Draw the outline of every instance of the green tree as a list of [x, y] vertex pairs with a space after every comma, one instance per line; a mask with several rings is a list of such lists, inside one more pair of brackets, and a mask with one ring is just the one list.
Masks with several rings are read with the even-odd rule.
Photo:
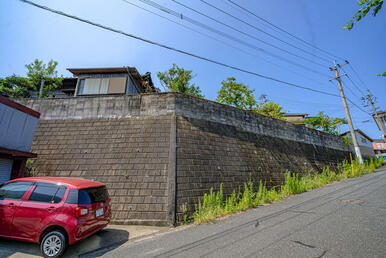
[[346, 26], [344, 26], [344, 29], [346, 29], [350, 30], [354, 27], [354, 23], [359, 21], [363, 18], [372, 10], [372, 15], [375, 17], [381, 9], [383, 5], [384, 0], [361, 0], [357, 2], [360, 6], [360, 9], [354, 14], [353, 19], [349, 20]]
[[44, 79], [44, 84], [42, 97], [46, 97], [48, 92], [55, 89], [60, 87], [62, 82], [63, 77], [58, 77], [58, 73], [56, 69], [58, 62], [51, 60], [46, 64], [42, 61], [36, 59], [31, 63], [24, 66], [27, 68], [27, 77], [21, 77], [14, 75], [1, 79], [0, 80], [0, 94], [12, 98], [26, 98], [31, 97], [29, 91], [34, 91], [39, 92], [42, 80]]
[[339, 127], [345, 124], [348, 124], [347, 120], [343, 118], [332, 118], [323, 112], [319, 112], [317, 116], [315, 117], [309, 118], [305, 120], [305, 124], [314, 129], [320, 130], [331, 134], [338, 135], [339, 133]]
[[13, 75], [0, 80], [0, 95], [8, 97], [17, 99], [26, 98], [30, 97], [30, 94], [28, 90], [32, 90], [33, 86], [31, 82], [28, 78], [21, 77], [15, 76], [17, 75]]
[[381, 74], [376, 75], [378, 76], [382, 76], [386, 77], [386, 72], [385, 72]]
[[241, 83], [237, 83], [235, 77], [231, 77], [226, 80], [222, 82], [222, 86], [218, 94], [216, 101], [220, 103], [227, 104], [239, 108], [247, 110], [263, 115], [279, 119], [284, 120], [283, 115], [282, 108], [279, 104], [272, 102], [268, 100], [267, 95], [263, 94], [259, 97], [260, 103], [255, 100], [254, 90], [249, 89], [249, 86]]
[[257, 107], [252, 110], [253, 111], [256, 113], [270, 117], [276, 118], [281, 120], [285, 121], [285, 119], [283, 115], [284, 114], [283, 109], [280, 105], [280, 104], [269, 101], [267, 102], [259, 103]]
[[167, 90], [171, 92], [176, 92], [183, 93], [199, 97], [204, 98], [199, 87], [194, 85], [191, 81], [194, 77], [191, 70], [186, 70], [177, 66], [175, 63], [168, 71], [162, 72], [158, 72], [157, 76], [160, 81], [161, 85]]
[[248, 85], [245, 85], [241, 83], [237, 83], [235, 77], [231, 77], [221, 82], [222, 86], [218, 93], [216, 101], [220, 103], [227, 104], [238, 108], [245, 109], [254, 109], [257, 103], [256, 102], [253, 94], [254, 90], [250, 90]]
[[[372, 10], [372, 15], [375, 17], [381, 9], [383, 5], [384, 1], [385, 0], [361, 0], [357, 2], [359, 3], [360, 8], [354, 15], [352, 19], [348, 21], [348, 22], [344, 28], [345, 29], [351, 30], [354, 26], [355, 22], [359, 21], [363, 18]], [[386, 77], [386, 72], [382, 73], [377, 75], [378, 76], [382, 76]]]
[[44, 80], [43, 93], [42, 97], [46, 97], [48, 92], [58, 88], [61, 86], [62, 80], [64, 78], [58, 77], [58, 73], [56, 69], [58, 64], [58, 62], [51, 59], [46, 65], [42, 60], [35, 59], [32, 63], [25, 65], [27, 69], [27, 76], [33, 85], [33, 89], [39, 91], [41, 84], [42, 80]]

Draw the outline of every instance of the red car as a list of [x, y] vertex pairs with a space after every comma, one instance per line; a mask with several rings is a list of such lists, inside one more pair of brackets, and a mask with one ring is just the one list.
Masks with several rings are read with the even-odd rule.
[[0, 186], [0, 237], [2, 237], [31, 242], [40, 243], [40, 248], [44, 257], [58, 257], [62, 255], [68, 245], [72, 244], [91, 235], [107, 226], [110, 221], [111, 215], [111, 209], [110, 200], [105, 185], [102, 183], [83, 179], [56, 177], [36, 177], [32, 178], [21, 178], [10, 181]]

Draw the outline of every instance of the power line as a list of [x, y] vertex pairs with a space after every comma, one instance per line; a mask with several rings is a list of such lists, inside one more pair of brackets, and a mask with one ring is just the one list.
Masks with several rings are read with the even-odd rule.
[[[256, 30], [273, 38], [294, 48], [304, 52], [308, 54], [321, 59], [325, 61], [330, 62], [330, 60], [326, 59], [325, 58], [316, 56], [315, 54], [296, 46], [277, 37], [261, 29], [234, 16], [233, 15], [226, 12], [217, 7], [202, 0], [200, 1], [215, 9], [221, 12], [226, 14], [231, 17], [255, 29]], [[255, 37], [248, 33], [241, 31], [236, 28], [222, 22], [217, 19], [214, 18], [195, 9], [188, 6], [176, 0], [171, 0], [174, 2], [184, 7], [205, 17], [234, 30], [242, 34], [252, 38], [256, 40], [261, 41], [261, 40]], [[311, 60], [307, 59], [309, 61], [315, 63], [324, 67], [324, 65], [315, 62]], [[271, 43], [270, 46], [272, 46]]]
[[250, 48], [263, 52], [271, 56], [285, 61], [286, 62], [302, 68], [313, 72], [326, 77], [329, 77], [329, 75], [325, 74], [301, 64], [297, 63], [293, 61], [277, 55], [263, 49], [255, 46], [249, 43], [234, 37], [233, 36], [218, 30], [207, 25], [190, 18], [182, 14], [170, 9], [156, 3], [150, 0], [138, 0], [157, 9], [164, 12], [174, 16], [180, 19], [182, 19], [197, 26], [204, 28], [210, 31], [232, 40], [236, 42], [244, 45], [249, 47]]
[[[146, 42], [150, 44], [156, 45], [160, 47], [184, 54], [212, 63], [232, 69], [266, 79], [281, 83], [289, 86], [311, 91], [330, 96], [339, 97], [339, 95], [327, 92], [322, 91], [299, 85], [284, 81], [271, 77], [260, 74], [230, 65], [211, 59], [204, 57], [182, 50], [172, 47], [156, 42], [137, 36], [103, 25], [72, 15], [41, 5], [35, 3], [27, 0], [18, 0], [20, 1], [50, 12], [76, 20], [110, 31], [117, 33]], [[359, 109], [368, 114], [367, 112], [362, 109], [349, 99], [346, 99]]]
[[312, 47], [329, 55], [332, 57], [338, 58], [339, 59], [344, 60], [346, 59], [337, 56], [314, 45], [300, 38], [281, 28], [277, 26], [265, 19], [252, 12], [247, 9], [243, 7], [231, 0], [227, 0], [227, 1], [236, 6], [242, 10], [252, 15], [258, 19], [272, 26], [277, 29], [294, 38], [302, 42], [307, 45]]
[[346, 88], [350, 91], [352, 95], [356, 97], [357, 99], [361, 100], [361, 97], [360, 97], [351, 89], [352, 88], [347, 85], [349, 84], [346, 84], [347, 87]]
[[[356, 76], [363, 86], [364, 85], [367, 89], [368, 90], [369, 88], [366, 84], [361, 78], [354, 68], [350, 62], [349, 66]], [[363, 95], [365, 95], [364, 93]]]
[[[346, 97], [347, 100], [353, 105], [363, 112], [369, 115], [372, 115], [370, 113], [359, 106], [354, 102], [350, 99]], [[343, 86], [343, 81], [341, 81], [341, 82]]]
[[312, 78], [293, 70], [288, 68], [285, 66], [280, 65], [270, 61], [262, 57], [249, 52], [220, 40], [205, 33], [203, 33], [190, 27], [184, 25], [166, 17], [159, 14], [143, 7], [135, 4], [126, 0], [121, 0], [133, 6], [150, 13], [159, 17], [167, 20], [175, 24], [197, 33], [201, 35], [209, 38], [216, 41], [229, 47], [237, 50], [243, 53], [251, 56], [257, 58], [264, 60], [264, 61], [280, 68], [288, 71], [294, 74], [296, 74], [305, 79], [315, 82], [315, 78]]
[[61, 11], [57, 10], [26, 0], [18, 0], [25, 3], [47, 11], [76, 20], [89, 24], [93, 26], [97, 27], [129, 37], [157, 46], [176, 52], [190, 56], [202, 60], [245, 73], [249, 74], [269, 80], [281, 83], [289, 86], [306, 90], [330, 96], [339, 97], [339, 95], [310, 88], [281, 80], [254, 72], [241, 68], [231, 65], [226, 64], [215, 60], [204, 57], [182, 50], [172, 47], [153, 41], [128, 33], [124, 32], [120, 30], [96, 23], [89, 20], [65, 13]]
[[279, 99], [285, 102], [295, 104], [306, 104], [316, 106], [325, 106], [325, 108], [331, 109], [338, 110], [338, 106], [340, 111], [341, 110], [341, 106], [340, 104], [328, 103], [319, 103], [307, 101], [303, 101], [285, 98], [284, 98], [280, 96], [279, 97], [275, 96], [277, 97], [273, 97], [271, 98], [278, 99]]
[[209, 38], [216, 41], [229, 47], [237, 50], [248, 55], [250, 55], [254, 57], [260, 58], [267, 62], [269, 62], [275, 65], [277, 65], [261, 57], [244, 50], [240, 48], [234, 46], [218, 39], [200, 31], [194, 29], [183, 24], [177, 22], [173, 20], [159, 14], [143, 7], [135, 4], [126, 0], [121, 0], [124, 2], [131, 5], [150, 13], [159, 17], [167, 20], [175, 24], [183, 27], [187, 29], [197, 33], [201, 35]]
[[362, 96], [365, 95], [366, 95], [360, 88], [352, 79], [350, 75], [341, 67], [341, 68], [346, 74], [351, 83], [353, 84], [362, 95]]

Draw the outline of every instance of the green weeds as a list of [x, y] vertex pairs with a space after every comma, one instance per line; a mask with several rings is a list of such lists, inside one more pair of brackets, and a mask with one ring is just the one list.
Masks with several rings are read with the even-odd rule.
[[[223, 190], [223, 184], [220, 185], [220, 189], [217, 193], [211, 188], [209, 193], [205, 194], [202, 200], [195, 206], [195, 210], [191, 216], [184, 214], [184, 222], [192, 221], [195, 223], [206, 223], [212, 221], [217, 218], [231, 215], [260, 205], [283, 200], [287, 196], [297, 194], [329, 184], [334, 182], [353, 177], [356, 177], [374, 172], [374, 170], [384, 164], [384, 159], [378, 160], [374, 158], [369, 160], [362, 164], [356, 159], [351, 162], [345, 161], [341, 164], [337, 166], [336, 171], [332, 170], [326, 166], [321, 173], [315, 174], [308, 174], [301, 177], [297, 174], [289, 171], [285, 174], [285, 183], [279, 187], [274, 187], [268, 190], [265, 184], [260, 180], [256, 192], [253, 183], [244, 184], [244, 190], [237, 193], [235, 189], [229, 196], [224, 197]], [[187, 210], [185, 206], [183, 210]]]

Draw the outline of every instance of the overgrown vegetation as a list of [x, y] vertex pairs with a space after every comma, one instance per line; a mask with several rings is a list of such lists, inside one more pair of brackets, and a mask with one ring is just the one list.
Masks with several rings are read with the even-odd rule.
[[326, 113], [322, 112], [319, 112], [317, 116], [309, 118], [304, 121], [307, 126], [314, 129], [329, 133], [335, 135], [339, 135], [339, 128], [343, 125], [347, 124], [348, 123], [346, 119], [342, 118], [333, 118], [329, 117]]
[[22, 77], [14, 75], [4, 78], [0, 78], [0, 95], [12, 98], [18, 99], [27, 98], [31, 97], [30, 91], [34, 91], [39, 92], [42, 83], [43, 81], [43, 88], [41, 97], [47, 97], [49, 92], [58, 88], [62, 85], [63, 78], [58, 76], [57, 68], [58, 62], [51, 59], [46, 65], [42, 60], [35, 59], [34, 61], [24, 66], [27, 68], [27, 77]]
[[283, 116], [284, 112], [282, 107], [277, 103], [268, 100], [267, 96], [264, 93], [260, 98], [261, 102], [255, 101], [254, 90], [249, 88], [249, 86], [242, 83], [237, 82], [234, 77], [230, 77], [225, 80], [221, 82], [222, 86], [218, 93], [216, 100], [217, 102], [225, 104], [239, 108], [251, 111], [265, 116], [276, 118], [281, 120], [285, 120]]
[[162, 72], [158, 72], [157, 76], [165, 90], [172, 92], [176, 92], [183, 93], [191, 95], [202, 98], [206, 97], [201, 93], [199, 86], [195, 86], [195, 84], [191, 82], [194, 77], [196, 77], [192, 74], [192, 70], [186, 70], [177, 66], [178, 65], [174, 64], [168, 71]]
[[26, 164], [24, 170], [24, 177], [31, 177], [35, 176], [32, 166], [32, 162], [31, 159], [28, 159], [26, 162]]
[[344, 140], [343, 147], [347, 147], [351, 145], [353, 145], [351, 137], [349, 137], [346, 135], [344, 136], [343, 137]]
[[252, 182], [244, 185], [244, 190], [236, 192], [236, 189], [228, 196], [225, 197], [223, 193], [223, 185], [221, 184], [218, 192], [214, 192], [212, 187], [210, 192], [204, 195], [203, 199], [196, 205], [194, 213], [189, 217], [187, 214], [187, 207], [185, 203], [181, 209], [184, 214], [184, 222], [187, 223], [191, 221], [195, 223], [206, 223], [212, 221], [217, 218], [226, 216], [252, 208], [257, 206], [282, 200], [286, 197], [292, 195], [297, 194], [329, 184], [333, 182], [349, 178], [356, 177], [371, 173], [377, 168], [384, 164], [383, 158], [379, 160], [373, 158], [361, 165], [357, 159], [351, 162], [345, 161], [337, 167], [336, 171], [331, 170], [329, 167], [325, 167], [321, 173], [313, 175], [309, 174], [302, 177], [295, 173], [287, 172], [285, 176], [285, 184], [279, 187], [268, 189], [264, 183], [260, 180], [257, 191]]

